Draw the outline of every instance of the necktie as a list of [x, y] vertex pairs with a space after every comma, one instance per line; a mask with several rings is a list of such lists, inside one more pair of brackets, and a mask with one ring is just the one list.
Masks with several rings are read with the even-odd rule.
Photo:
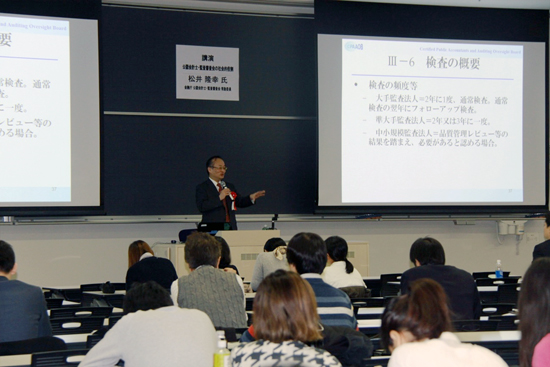
[[[222, 201], [225, 211], [225, 221], [226, 223], [230, 223], [230, 219], [229, 212], [226, 200], [227, 197], [222, 200]], [[218, 188], [218, 192], [220, 192], [222, 191], [222, 187], [220, 183], [217, 183]]]

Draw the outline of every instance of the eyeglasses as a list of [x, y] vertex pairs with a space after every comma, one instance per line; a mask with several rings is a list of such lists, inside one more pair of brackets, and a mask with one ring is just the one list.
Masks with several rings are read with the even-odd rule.
[[228, 167], [224, 166], [217, 167], [215, 166], [210, 166], [210, 167], [215, 169], [227, 171]]

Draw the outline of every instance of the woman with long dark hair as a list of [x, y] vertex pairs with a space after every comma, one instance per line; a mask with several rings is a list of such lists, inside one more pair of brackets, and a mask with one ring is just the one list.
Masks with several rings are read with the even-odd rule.
[[434, 280], [423, 278], [411, 283], [411, 288], [409, 294], [393, 299], [383, 313], [381, 328], [381, 344], [393, 353], [387, 367], [501, 367], [507, 366], [500, 356], [485, 348], [470, 344], [463, 343], [451, 332], [452, 326], [446, 295], [442, 287]]
[[521, 338], [519, 346], [520, 367], [543, 367], [550, 366], [550, 258], [546, 257], [542, 257], [533, 262], [524, 275], [518, 302], [520, 323], [519, 328], [521, 332]]
[[347, 258], [348, 252], [348, 244], [342, 237], [336, 236], [332, 236], [324, 240], [327, 248], [327, 260], [328, 265], [324, 270], [322, 277], [325, 282], [337, 288], [350, 287], [365, 287], [365, 284], [361, 275], [359, 272]]

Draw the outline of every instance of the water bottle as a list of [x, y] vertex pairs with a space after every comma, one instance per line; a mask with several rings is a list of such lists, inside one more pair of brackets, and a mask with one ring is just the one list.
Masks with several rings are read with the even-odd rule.
[[503, 274], [501, 260], [497, 260], [495, 275], [496, 278], [503, 278]]
[[217, 332], [218, 338], [217, 349], [214, 354], [214, 367], [230, 367], [230, 352], [227, 348], [227, 344], [225, 336], [225, 331], [221, 330]]

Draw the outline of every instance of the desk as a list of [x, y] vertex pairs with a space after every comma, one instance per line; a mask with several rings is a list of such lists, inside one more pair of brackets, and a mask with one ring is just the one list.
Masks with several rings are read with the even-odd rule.
[[505, 341], [513, 341], [518, 342], [521, 338], [521, 332], [517, 330], [509, 331], [488, 331], [466, 332], [457, 332], [453, 333], [463, 342], [474, 343], [484, 342]]
[[357, 318], [360, 319], [380, 319], [385, 309], [384, 307], [362, 307], [358, 309]]
[[31, 365], [32, 355], [30, 354], [25, 354], [21, 355], [5, 356], [0, 356], [0, 367], [30, 366]]

